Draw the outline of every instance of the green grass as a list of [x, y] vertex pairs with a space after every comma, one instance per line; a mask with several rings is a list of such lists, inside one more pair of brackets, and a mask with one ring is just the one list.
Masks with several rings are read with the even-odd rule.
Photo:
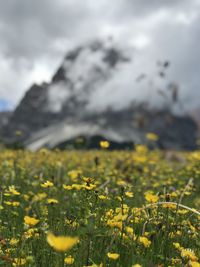
[[[185, 153], [171, 152], [149, 151], [144, 146], [138, 146], [134, 152], [118, 151], [110, 152], [105, 150], [97, 151], [49, 151], [44, 149], [35, 153], [21, 150], [15, 151], [9, 150], [1, 151], [0, 158], [0, 175], [1, 179], [0, 198], [0, 266], [19, 266], [56, 267], [69, 266], [64, 261], [70, 254], [74, 260], [72, 266], [92, 266], [129, 267], [139, 264], [143, 266], [198, 266], [200, 254], [200, 217], [199, 213], [200, 201], [200, 152]], [[70, 249], [64, 252], [56, 251], [47, 241], [47, 235], [49, 231], [59, 236], [70, 236], [79, 238], [79, 242]], [[34, 225], [25, 224], [24, 219], [25, 215], [40, 220]], [[116, 260], [108, 257], [108, 253], [114, 253], [120, 255]]]

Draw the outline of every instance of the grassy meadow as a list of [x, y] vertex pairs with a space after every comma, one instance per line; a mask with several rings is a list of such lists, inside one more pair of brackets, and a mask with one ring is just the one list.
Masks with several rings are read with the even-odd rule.
[[134, 151], [107, 151], [105, 143], [102, 150], [86, 151], [50, 151], [43, 149], [34, 153], [22, 150], [2, 150], [0, 156], [0, 266], [60, 267], [65, 266], [89, 266], [130, 267], [177, 266], [200, 267], [200, 152], [173, 152], [149, 151], [146, 147], [138, 145]]

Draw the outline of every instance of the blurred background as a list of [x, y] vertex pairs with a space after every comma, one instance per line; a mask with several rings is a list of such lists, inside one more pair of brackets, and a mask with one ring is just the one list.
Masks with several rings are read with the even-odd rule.
[[96, 1], [90, 0], [81, 1], [75, 0], [34, 0], [10, 0], [6, 1], [0, 0], [0, 120], [0, 132], [1, 142], [7, 145], [25, 147], [34, 150], [44, 147], [54, 148], [77, 147], [97, 148], [100, 140], [108, 140], [111, 148], [128, 148], [137, 143], [147, 143], [151, 148], [158, 147], [164, 149], [196, 149], [198, 145], [200, 118], [200, 55], [198, 51], [200, 35], [200, 0], [100, 0]]

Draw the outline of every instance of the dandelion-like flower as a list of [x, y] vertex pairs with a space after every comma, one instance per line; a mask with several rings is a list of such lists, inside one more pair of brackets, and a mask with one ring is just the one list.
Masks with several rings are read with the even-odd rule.
[[79, 242], [79, 238], [78, 237], [62, 236], [56, 236], [52, 233], [50, 231], [47, 235], [47, 240], [48, 244], [52, 247], [57, 251], [63, 252], [69, 250]]
[[41, 183], [41, 187], [46, 188], [54, 186], [55, 185], [51, 182], [47, 180], [47, 181], [42, 184]]
[[68, 265], [72, 265], [74, 262], [74, 258], [70, 255], [68, 256], [64, 259], [64, 263]]
[[113, 260], [117, 260], [118, 259], [120, 255], [117, 253], [107, 253], [108, 258], [112, 259]]
[[25, 216], [24, 219], [25, 224], [29, 225], [30, 226], [34, 226], [39, 223], [39, 220], [33, 217], [27, 216]]

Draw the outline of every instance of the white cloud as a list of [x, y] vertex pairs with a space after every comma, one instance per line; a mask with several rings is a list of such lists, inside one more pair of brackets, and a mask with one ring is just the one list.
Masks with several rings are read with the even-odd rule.
[[142, 71], [145, 67], [150, 72], [156, 61], [160, 59], [169, 59], [172, 63], [170, 71], [170, 78], [180, 83], [183, 93], [183, 99], [189, 99], [188, 102], [198, 104], [200, 100], [199, 86], [200, 82], [199, 73], [200, 72], [198, 47], [200, 36], [199, 25], [200, 21], [199, 0], [171, 0], [167, 1], [161, 0], [109, 0], [100, 0], [96, 1], [90, 0], [81, 1], [77, 0], [42, 0], [29, 1], [25, 0], [0, 1], [0, 67], [1, 71], [0, 82], [0, 98], [7, 99], [16, 105], [24, 93], [33, 82], [40, 82], [49, 80], [51, 76], [58, 66], [68, 49], [90, 39], [112, 35], [125, 44], [131, 44], [139, 49], [135, 63], [138, 69]]

